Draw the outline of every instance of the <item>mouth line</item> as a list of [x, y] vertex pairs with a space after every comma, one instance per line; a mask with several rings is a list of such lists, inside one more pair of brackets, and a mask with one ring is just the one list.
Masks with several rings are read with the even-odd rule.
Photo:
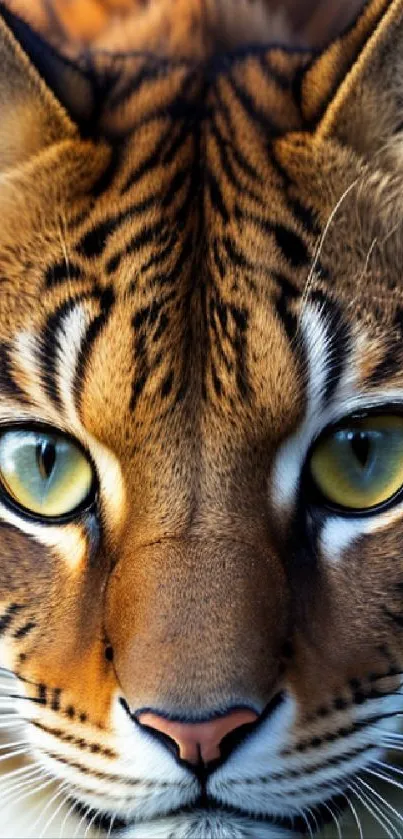
[[[322, 802], [315, 807], [315, 822], [311, 820], [309, 811], [304, 812], [300, 815], [286, 816], [278, 816], [252, 813], [246, 809], [228, 805], [219, 801], [202, 791], [192, 804], [175, 808], [153, 818], [124, 820], [116, 817], [112, 814], [101, 813], [92, 823], [95, 828], [102, 829], [109, 832], [109, 835], [114, 836], [120, 831], [134, 825], [138, 826], [145, 823], [157, 823], [163, 819], [194, 814], [196, 810], [204, 812], [225, 814], [229, 817], [247, 819], [256, 823], [265, 824], [274, 827], [286, 829], [303, 836], [315, 834], [332, 822], [332, 809], [336, 812], [337, 816], [341, 815], [347, 806], [347, 800], [343, 793], [331, 797]], [[78, 815], [83, 815], [86, 811], [85, 805], [78, 801], [76, 807]], [[87, 820], [91, 819], [91, 813], [87, 813]], [[114, 825], [111, 830], [111, 820]]]

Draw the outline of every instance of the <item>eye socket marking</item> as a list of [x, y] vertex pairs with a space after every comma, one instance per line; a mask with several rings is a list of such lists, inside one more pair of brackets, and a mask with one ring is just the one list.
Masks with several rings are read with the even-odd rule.
[[95, 471], [89, 458], [79, 444], [66, 435], [52, 429], [18, 425], [4, 430], [0, 433], [0, 492], [4, 500], [24, 513], [39, 520], [63, 521], [74, 516], [92, 501], [94, 493]]
[[364, 513], [374, 512], [400, 496], [403, 485], [403, 415], [390, 413], [348, 417], [323, 433], [312, 447], [307, 463], [309, 478], [318, 504], [332, 507], [335, 511]]

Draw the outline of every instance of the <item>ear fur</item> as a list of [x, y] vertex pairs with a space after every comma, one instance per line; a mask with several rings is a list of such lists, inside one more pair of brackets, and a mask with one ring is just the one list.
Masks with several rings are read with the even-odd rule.
[[75, 102], [78, 115], [90, 107], [89, 83], [77, 68], [61, 57], [35, 34], [25, 22], [11, 13], [1, 2], [0, 5], [0, 172], [9, 167], [16, 167], [43, 149], [55, 143], [78, 135], [78, 128], [66, 109]]
[[313, 64], [305, 79], [302, 94], [306, 116], [317, 123], [316, 139], [333, 138], [353, 148], [366, 158], [385, 148], [385, 158], [396, 145], [395, 141], [403, 126], [403, 0], [372, 0], [365, 7], [353, 26], [333, 43]]

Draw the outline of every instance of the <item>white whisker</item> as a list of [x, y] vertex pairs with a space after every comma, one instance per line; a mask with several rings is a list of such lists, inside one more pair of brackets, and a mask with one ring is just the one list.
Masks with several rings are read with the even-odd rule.
[[92, 806], [88, 806], [81, 818], [73, 835], [73, 839], [78, 836], [79, 831], [81, 826], [86, 819], [88, 815], [92, 810]]
[[336, 815], [333, 811], [328, 803], [324, 802], [322, 805], [324, 808], [328, 810], [331, 815], [333, 822], [335, 823], [338, 837], [338, 839], [342, 839], [342, 831], [340, 826], [340, 822]]
[[110, 839], [113, 828], [116, 818], [116, 814], [111, 817], [107, 835], [106, 839]]
[[366, 768], [366, 772], [394, 786], [399, 789], [403, 790], [403, 785], [390, 776], [377, 772], [373, 769], [369, 768]]
[[[10, 728], [18, 725], [22, 726], [26, 723], [16, 714], [7, 716], [7, 721], [0, 722], [0, 730]], [[1, 720], [1, 714], [0, 717]]]
[[375, 764], [382, 767], [382, 769], [386, 770], [386, 771], [390, 770], [394, 771], [397, 775], [403, 776], [403, 770], [398, 769], [398, 768], [393, 765], [377, 760], [373, 762], [375, 763]]
[[[22, 776], [31, 774], [40, 770], [42, 768], [37, 765], [30, 765], [32, 764], [26, 766], [20, 767], [18, 769], [7, 772], [2, 776], [2, 780], [6, 779], [7, 780], [16, 776], [22, 775]], [[0, 788], [1, 790], [1, 783]]]
[[[350, 808], [353, 814], [353, 816], [357, 825], [359, 835], [359, 839], [364, 839], [362, 831], [362, 828], [361, 821], [353, 804], [350, 798], [347, 794], [348, 793], [344, 793], [345, 797]], [[350, 785], [347, 789], [351, 789]], [[354, 793], [354, 790], [351, 791]]]
[[312, 819], [315, 828], [315, 832], [318, 832], [319, 830], [319, 825], [316, 818], [314, 813], [312, 809], [310, 808], [306, 808], [306, 811]]
[[87, 839], [86, 838], [94, 822], [97, 817], [101, 812], [101, 810], [100, 809], [96, 809], [93, 816], [92, 817], [88, 824], [83, 836], [83, 839]]
[[23, 788], [29, 785], [32, 781], [36, 782], [41, 780], [46, 777], [51, 777], [51, 774], [43, 769], [42, 767], [37, 767], [37, 771], [31, 773], [28, 777], [24, 777], [22, 780], [18, 779], [17, 783], [12, 784], [3, 791], [2, 791], [1, 795], [4, 799], [6, 795], [9, 801], [11, 796]]
[[310, 839], [314, 839], [314, 838], [311, 826], [303, 810], [299, 810], [299, 815], [301, 816], [305, 823], [307, 827], [310, 838]]
[[[14, 806], [17, 804], [19, 805], [20, 803], [33, 795], [35, 795], [52, 784], [55, 780], [52, 778], [37, 786], [31, 786], [31, 788], [22, 795], [13, 796], [12, 798], [7, 800], [8, 806], [11, 802]], [[8, 819], [6, 823], [7, 824], [11, 821]]]
[[60, 828], [59, 835], [59, 839], [61, 839], [64, 835], [64, 828], [69, 817], [75, 810], [77, 806], [77, 801], [73, 799], [71, 806], [66, 813]]
[[59, 786], [58, 790], [41, 811], [32, 828], [33, 832], [39, 825], [39, 823], [51, 805], [62, 795], [62, 800], [51, 815], [39, 834], [38, 839], [42, 839], [53, 821], [55, 817], [62, 807], [64, 803], [68, 800], [68, 794], [66, 794], [66, 790], [70, 788], [70, 784], [67, 782]]
[[3, 762], [22, 755], [27, 755], [31, 753], [31, 750], [26, 748], [22, 748], [20, 749], [15, 749], [14, 751], [10, 751], [8, 754], [0, 756], [0, 762]]
[[403, 823], [403, 815], [398, 812], [382, 795], [369, 784], [362, 779], [361, 777], [356, 780], [362, 785], [363, 785], [370, 791], [372, 795], [379, 799], [384, 805], [387, 808], [392, 812], [397, 819]]
[[389, 839], [399, 839], [399, 835], [395, 836], [395, 828], [393, 824], [392, 826], [393, 833], [382, 819], [383, 814], [378, 805], [376, 805], [372, 802], [367, 793], [360, 788], [357, 792], [357, 785], [353, 782], [349, 788], [353, 789], [356, 796], [367, 810], [384, 830]]
[[[371, 243], [367, 253], [363, 268], [360, 275], [356, 280], [357, 284], [362, 284], [362, 281], [366, 275], [368, 269], [368, 265], [373, 251], [377, 243], [377, 237], [375, 237]], [[351, 301], [354, 302], [356, 305], [356, 301]]]
[[30, 746], [31, 744], [29, 740], [25, 739], [23, 740], [11, 742], [8, 742], [4, 744], [0, 744], [0, 750], [22, 746]]
[[361, 178], [357, 177], [353, 181], [342, 194], [334, 206], [331, 212], [319, 239], [318, 245], [316, 249], [312, 263], [303, 292], [301, 302], [301, 309], [305, 305], [320, 256], [325, 240], [335, 216], [345, 199]]

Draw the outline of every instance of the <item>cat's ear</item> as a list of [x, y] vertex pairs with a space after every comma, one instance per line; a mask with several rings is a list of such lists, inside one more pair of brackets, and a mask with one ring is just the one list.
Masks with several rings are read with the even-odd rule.
[[306, 117], [316, 129], [316, 138], [333, 138], [351, 147], [366, 157], [378, 152], [386, 146], [391, 145], [403, 127], [403, 0], [370, 0], [364, 7], [354, 24], [325, 50], [322, 55], [313, 62], [304, 79], [302, 93], [302, 102]]
[[22, 20], [11, 12], [0, 2], [0, 172], [6, 168], [18, 166], [42, 149], [54, 143], [78, 135], [77, 123], [91, 110], [91, 98], [92, 94], [90, 82], [80, 70], [59, 55], [50, 47]]

